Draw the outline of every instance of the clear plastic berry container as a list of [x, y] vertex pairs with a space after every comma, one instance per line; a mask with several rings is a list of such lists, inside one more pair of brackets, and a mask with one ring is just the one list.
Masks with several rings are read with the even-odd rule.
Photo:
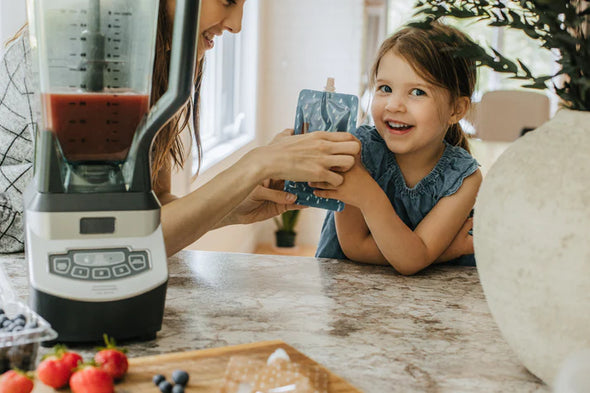
[[1, 265], [0, 267], [0, 374], [12, 368], [18, 368], [22, 370], [34, 370], [39, 344], [44, 341], [55, 339], [57, 334], [46, 321], [16, 297]]

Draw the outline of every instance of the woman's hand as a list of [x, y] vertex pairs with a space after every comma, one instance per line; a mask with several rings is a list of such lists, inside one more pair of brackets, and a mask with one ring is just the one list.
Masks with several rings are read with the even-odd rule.
[[379, 187], [364, 167], [362, 163], [359, 155], [357, 155], [353, 167], [348, 171], [342, 174], [343, 180], [341, 185], [334, 187], [327, 183], [310, 182], [309, 185], [315, 189], [314, 194], [319, 197], [336, 199], [340, 200], [346, 204], [352, 205], [362, 209], [362, 204], [367, 202], [371, 199], [366, 195], [373, 185]]
[[335, 132], [319, 131], [298, 135], [292, 135], [293, 130], [285, 130], [274, 138], [268, 145], [254, 150], [251, 158], [257, 162], [257, 167], [269, 178], [297, 181], [311, 182], [323, 182], [335, 187], [341, 184], [343, 180], [342, 172], [348, 171], [354, 164], [354, 156], [360, 152], [360, 142], [351, 134], [344, 132]]
[[267, 179], [262, 184], [257, 186], [243, 201], [230, 212], [220, 225], [241, 224], [246, 224], [261, 221], [275, 216], [289, 210], [300, 210], [307, 207], [294, 204], [297, 197], [293, 194], [282, 191], [284, 183], [284, 181], [278, 181]]

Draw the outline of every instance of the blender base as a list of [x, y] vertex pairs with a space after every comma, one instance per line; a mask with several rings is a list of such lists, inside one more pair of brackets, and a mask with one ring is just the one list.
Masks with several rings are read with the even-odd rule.
[[42, 343], [43, 346], [51, 346], [57, 343], [103, 343], [103, 333], [120, 341], [146, 341], [155, 339], [157, 331], [161, 330], [167, 286], [167, 282], [147, 292], [130, 298], [105, 302], [87, 302], [68, 299], [48, 294], [32, 288], [30, 294], [31, 306], [37, 313], [51, 324], [52, 328], [58, 332], [58, 336], [55, 341]]

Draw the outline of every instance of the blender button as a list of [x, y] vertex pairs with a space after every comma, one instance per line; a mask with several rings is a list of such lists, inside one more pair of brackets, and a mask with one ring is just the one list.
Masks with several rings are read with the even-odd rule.
[[61, 274], [67, 274], [68, 271], [70, 267], [71, 262], [69, 258], [65, 257], [57, 257], [53, 259], [53, 269], [56, 273]]
[[147, 268], [147, 266], [146, 262], [142, 261], [140, 262], [131, 262], [131, 265], [134, 270], [138, 271], [143, 270]]
[[78, 267], [74, 267], [71, 273], [71, 276], [77, 278], [83, 279], [87, 279], [89, 276], [89, 269], [85, 267], [80, 267], [76, 266]]
[[137, 271], [145, 269], [147, 265], [145, 258], [143, 255], [133, 255], [129, 257], [129, 262], [133, 269]]
[[74, 260], [77, 264], [92, 265], [95, 261], [95, 255], [91, 253], [78, 253], [74, 254]]
[[145, 258], [143, 255], [139, 254], [140, 255], [132, 255], [129, 257], [129, 261], [132, 263], [137, 262], [145, 262]]
[[107, 279], [111, 277], [111, 274], [110, 269], [106, 268], [94, 268], [92, 271], [92, 278], [95, 279]]
[[115, 266], [113, 269], [114, 274], [116, 277], [120, 277], [128, 275], [132, 272], [131, 271], [127, 265], [118, 265], [120, 266]]
[[126, 258], [125, 252], [117, 251], [115, 252], [108, 252], [104, 254], [104, 258], [106, 262], [113, 264], [125, 262]]

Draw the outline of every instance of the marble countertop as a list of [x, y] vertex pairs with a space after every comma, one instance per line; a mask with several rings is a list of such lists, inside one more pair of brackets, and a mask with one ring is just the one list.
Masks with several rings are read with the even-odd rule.
[[[163, 326], [156, 340], [126, 345], [132, 357], [281, 339], [366, 392], [550, 392], [547, 387], [523, 367], [502, 337], [487, 307], [476, 269], [467, 267], [437, 266], [411, 277], [400, 276], [388, 267], [361, 265], [354, 262], [298, 257], [190, 251], [184, 251], [169, 259], [169, 282]], [[24, 300], [28, 294], [27, 272], [23, 255], [0, 255], [0, 262], [8, 275], [17, 294]]]

